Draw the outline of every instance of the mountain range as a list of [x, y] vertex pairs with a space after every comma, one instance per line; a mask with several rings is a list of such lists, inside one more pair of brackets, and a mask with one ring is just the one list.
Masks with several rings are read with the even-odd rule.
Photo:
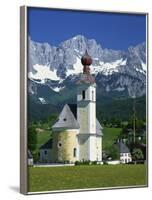
[[80, 34], [63, 42], [56, 47], [46, 43], [40, 43], [32, 41], [30, 37], [28, 39], [28, 90], [30, 109], [36, 104], [41, 104], [46, 106], [48, 104], [54, 106], [60, 105], [60, 106], [66, 102], [75, 102], [76, 98], [76, 83], [83, 69], [81, 62], [81, 58], [87, 50], [93, 61], [92, 65], [90, 66], [92, 75], [95, 76], [97, 87], [97, 102], [103, 103], [103, 98], [114, 99], [121, 100], [134, 97], [139, 98], [145, 96], [146, 92], [146, 43], [144, 42], [135, 46], [131, 46], [126, 50], [115, 50], [104, 48], [93, 39], [89, 39]]

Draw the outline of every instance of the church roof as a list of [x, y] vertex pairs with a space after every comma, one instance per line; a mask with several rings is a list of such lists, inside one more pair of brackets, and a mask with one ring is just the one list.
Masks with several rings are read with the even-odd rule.
[[40, 149], [48, 149], [52, 148], [52, 139], [49, 139], [46, 143], [41, 146]]
[[[54, 128], [65, 128], [78, 129], [79, 127], [79, 123], [77, 121], [77, 104], [66, 104], [60, 114], [59, 117], [58, 121], [51, 127]], [[103, 128], [99, 122], [97, 118], [96, 119], [96, 131], [97, 135], [103, 135], [102, 130]]]
[[77, 83], [78, 84], [84, 83], [87, 84], [91, 84], [95, 83], [95, 77], [90, 74], [81, 74], [80, 78]]
[[[60, 128], [78, 129], [79, 127], [79, 125], [75, 117], [76, 115], [75, 107], [71, 105], [71, 107], [67, 104], [66, 104], [60, 114], [59, 117], [58, 121], [52, 126], [53, 129]], [[75, 114], [72, 113], [75, 112]]]
[[119, 152], [122, 153], [130, 153], [130, 151], [128, 147], [124, 144], [122, 140], [120, 140], [118, 144]]

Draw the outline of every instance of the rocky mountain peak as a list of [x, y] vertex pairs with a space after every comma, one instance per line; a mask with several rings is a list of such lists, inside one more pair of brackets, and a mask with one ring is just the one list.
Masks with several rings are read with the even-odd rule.
[[112, 91], [119, 91], [126, 90], [130, 97], [134, 93], [138, 94], [138, 96], [142, 96], [146, 91], [145, 87], [146, 83], [146, 46], [145, 42], [141, 43], [136, 46], [130, 46], [127, 51], [116, 50], [108, 49], [102, 49], [101, 45], [97, 43], [95, 39], [88, 39], [82, 35], [78, 35], [67, 40], [62, 42], [58, 47], [53, 46], [47, 43], [40, 43], [32, 41], [29, 36], [28, 42], [29, 52], [28, 65], [29, 75], [29, 79], [37, 84], [45, 85], [56, 92], [60, 92], [69, 86], [70, 82], [74, 82], [77, 77], [82, 71], [83, 67], [81, 63], [81, 57], [85, 54], [86, 48], [93, 61], [91, 68], [91, 73], [95, 75], [97, 82], [104, 92], [108, 93]]

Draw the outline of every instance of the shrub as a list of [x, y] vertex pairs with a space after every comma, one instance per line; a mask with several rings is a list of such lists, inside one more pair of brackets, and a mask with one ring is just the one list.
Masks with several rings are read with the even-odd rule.
[[34, 163], [38, 163], [40, 159], [38, 152], [35, 152], [33, 153], [32, 154], [33, 157]]
[[31, 149], [29, 150], [34, 151], [36, 149], [37, 141], [37, 134], [36, 130], [34, 126], [30, 126], [29, 128], [28, 126], [28, 149]]
[[97, 161], [92, 161], [91, 164], [93, 165], [97, 165], [98, 164]]
[[64, 159], [63, 164], [69, 164], [71, 162], [69, 160], [65, 160]]
[[81, 161], [77, 161], [76, 160], [75, 165], [90, 165], [92, 163], [88, 160], [83, 160]]
[[75, 165], [80, 165], [82, 163], [79, 161], [75, 161]]
[[113, 159], [111, 160], [115, 160], [119, 159], [119, 152], [118, 148], [114, 145], [109, 148], [109, 152], [108, 152], [110, 157]]
[[103, 161], [104, 166], [105, 165], [107, 165], [109, 164], [105, 161]]
[[91, 164], [90, 163], [90, 161], [88, 160], [86, 160], [82, 162], [82, 164], [87, 165]]
[[144, 156], [142, 150], [138, 148], [134, 148], [132, 154], [133, 161], [134, 160], [143, 160]]

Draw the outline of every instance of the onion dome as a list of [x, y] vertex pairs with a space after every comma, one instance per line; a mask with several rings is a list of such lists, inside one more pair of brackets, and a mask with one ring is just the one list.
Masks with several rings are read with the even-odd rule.
[[81, 74], [80, 79], [77, 83], [80, 84], [84, 84], [82, 83], [89, 84], [94, 84], [95, 82], [95, 80], [94, 75], [93, 77], [90, 73], [90, 67], [89, 67], [92, 63], [92, 59], [90, 55], [88, 54], [87, 49], [85, 53], [82, 57], [81, 60], [81, 62], [83, 66], [83, 74]]
[[90, 66], [92, 63], [92, 59], [90, 55], [88, 54], [87, 49], [85, 53], [83, 57], [82, 55], [81, 62], [83, 66]]

